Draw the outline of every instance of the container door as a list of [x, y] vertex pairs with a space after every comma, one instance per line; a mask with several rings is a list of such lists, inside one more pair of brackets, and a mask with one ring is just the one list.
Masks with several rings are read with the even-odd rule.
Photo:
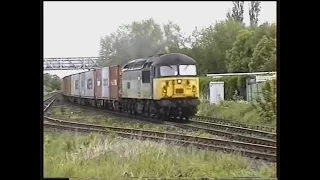
[[100, 99], [102, 95], [101, 89], [103, 88], [101, 88], [102, 86], [101, 74], [102, 70], [100, 69], [96, 69], [95, 72], [95, 97], [96, 99]]
[[119, 85], [120, 81], [120, 75], [119, 66], [113, 66], [109, 68], [110, 74], [110, 81], [109, 85], [110, 89], [110, 98], [113, 99], [118, 99], [119, 97], [120, 83]]

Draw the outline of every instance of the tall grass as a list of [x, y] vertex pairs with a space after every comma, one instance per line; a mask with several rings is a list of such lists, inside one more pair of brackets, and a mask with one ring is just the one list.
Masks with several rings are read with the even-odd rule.
[[248, 103], [244, 101], [223, 101], [218, 105], [213, 104], [211, 105], [208, 100], [202, 100], [198, 108], [197, 116], [198, 115], [202, 116], [206, 116], [224, 119], [236, 120], [244, 122], [263, 124], [273, 124], [273, 126], [275, 122], [270, 123], [270, 122], [265, 120], [263, 117], [259, 116], [258, 110], [250, 103]]
[[44, 160], [44, 171], [45, 177], [69, 177], [109, 179], [120, 179], [124, 176], [135, 177], [165, 177], [169, 178], [180, 177], [241, 177], [246, 176], [271, 177], [275, 177], [276, 165], [258, 162], [236, 155], [200, 150], [190, 147], [186, 148], [173, 145], [167, 145], [163, 143], [157, 143], [149, 141], [145, 141], [122, 139], [116, 136], [106, 137], [98, 135], [82, 136], [75, 136], [71, 134], [50, 133], [45, 135], [44, 150], [45, 159]]

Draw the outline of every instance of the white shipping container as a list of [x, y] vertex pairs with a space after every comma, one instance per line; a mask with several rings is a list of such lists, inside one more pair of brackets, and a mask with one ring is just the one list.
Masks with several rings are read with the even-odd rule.
[[210, 82], [210, 104], [218, 104], [222, 101], [224, 100], [224, 82]]
[[80, 96], [80, 76], [79, 74], [75, 74], [71, 76], [71, 96]]
[[84, 73], [85, 75], [85, 88], [84, 97], [89, 98], [94, 98], [94, 71], [88, 71]]
[[80, 74], [80, 97], [85, 97], [86, 87], [85, 89], [86, 85], [85, 80], [86, 82], [85, 76], [85, 72], [81, 73]]
[[109, 79], [110, 81], [109, 74], [109, 67], [105, 67], [103, 68], [102, 69], [102, 98], [109, 98], [110, 96]]

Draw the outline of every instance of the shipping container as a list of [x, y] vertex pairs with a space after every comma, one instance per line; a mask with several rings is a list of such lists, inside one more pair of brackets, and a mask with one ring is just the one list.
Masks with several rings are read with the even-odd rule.
[[109, 68], [110, 74], [110, 82], [109, 80], [110, 88], [110, 99], [112, 99], [116, 100], [120, 98], [119, 92], [120, 94], [121, 78], [121, 70], [119, 66], [120, 65], [115, 65], [117, 66], [112, 66]]
[[80, 73], [79, 78], [80, 76], [80, 97], [85, 97], [86, 88], [85, 87], [86, 85], [85, 80], [86, 82], [85, 76], [85, 72], [81, 72], [83, 73]]
[[63, 78], [63, 93], [64, 95], [69, 96], [71, 95], [71, 76], [67, 76]]
[[95, 74], [95, 95], [96, 99], [109, 99], [110, 97], [109, 79], [109, 67], [104, 67], [100, 69], [96, 69]]
[[78, 74], [75, 74], [71, 75], [71, 96], [74, 96], [79, 97], [80, 95], [80, 75]]
[[85, 75], [85, 89], [84, 96], [82, 97], [89, 98], [94, 98], [94, 77], [95, 71], [93, 70], [89, 71], [88, 71], [84, 73]]

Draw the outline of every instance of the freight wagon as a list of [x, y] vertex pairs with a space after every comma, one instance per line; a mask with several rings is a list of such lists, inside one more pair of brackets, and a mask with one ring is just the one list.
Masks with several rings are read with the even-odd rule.
[[83, 105], [89, 104], [95, 106], [101, 107], [106, 105], [113, 106], [114, 104], [118, 104], [118, 102], [120, 95], [120, 88], [119, 84], [120, 80], [120, 70], [119, 66], [113, 66], [109, 67], [98, 68], [93, 70], [71, 75], [64, 78], [63, 79], [64, 84], [63, 88], [68, 84], [71, 88], [71, 93], [63, 93], [71, 101]]

